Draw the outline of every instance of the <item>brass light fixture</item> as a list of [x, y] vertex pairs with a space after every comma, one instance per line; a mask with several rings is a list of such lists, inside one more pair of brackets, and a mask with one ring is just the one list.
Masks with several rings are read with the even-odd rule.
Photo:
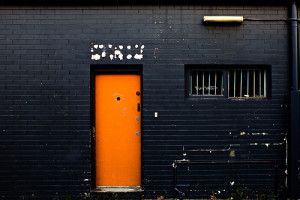
[[203, 19], [204, 22], [243, 22], [243, 16], [204, 16]]

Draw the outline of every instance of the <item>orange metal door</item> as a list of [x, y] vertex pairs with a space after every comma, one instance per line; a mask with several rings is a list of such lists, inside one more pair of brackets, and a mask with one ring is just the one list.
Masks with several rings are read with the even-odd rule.
[[116, 187], [141, 186], [141, 98], [140, 75], [130, 75], [124, 74], [122, 75], [96, 75], [95, 82], [95, 127], [96, 131], [95, 140], [96, 162], [96, 188], [107, 187]]

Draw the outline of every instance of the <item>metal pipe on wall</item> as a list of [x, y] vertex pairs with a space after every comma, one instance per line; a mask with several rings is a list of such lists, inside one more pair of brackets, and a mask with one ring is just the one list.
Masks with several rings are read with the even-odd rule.
[[298, 33], [297, 11], [297, 6], [295, 1], [292, 1], [291, 6], [291, 18], [290, 16], [291, 23], [290, 21], [291, 29], [291, 57], [292, 75], [292, 91], [297, 91], [298, 89]]
[[290, 8], [290, 26], [291, 28], [290, 33], [291, 41], [290, 39], [291, 45], [291, 75], [292, 81], [290, 99], [290, 132], [289, 137], [288, 160], [289, 158], [288, 167], [288, 187], [290, 195], [292, 199], [297, 199], [299, 195], [299, 190], [298, 192], [299, 187], [298, 170], [299, 150], [300, 152], [299, 143], [299, 133], [300, 111], [299, 104], [300, 100], [300, 96], [298, 84], [298, 53], [298, 42], [297, 9], [296, 1], [292, 0]]

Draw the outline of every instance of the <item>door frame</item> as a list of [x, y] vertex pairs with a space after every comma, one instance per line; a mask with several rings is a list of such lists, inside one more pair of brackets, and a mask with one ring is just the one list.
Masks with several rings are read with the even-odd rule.
[[143, 89], [142, 85], [143, 79], [143, 65], [137, 64], [129, 65], [131, 64], [104, 64], [106, 65], [97, 64], [90, 65], [90, 139], [91, 161], [91, 166], [90, 191], [96, 191], [96, 169], [95, 162], [96, 164], [95, 147], [95, 102], [95, 79], [96, 75], [107, 74], [135, 74], [140, 75], [141, 99], [141, 167], [141, 188], [143, 188], [143, 151], [142, 152], [143, 146], [143, 122], [142, 118], [143, 114]]

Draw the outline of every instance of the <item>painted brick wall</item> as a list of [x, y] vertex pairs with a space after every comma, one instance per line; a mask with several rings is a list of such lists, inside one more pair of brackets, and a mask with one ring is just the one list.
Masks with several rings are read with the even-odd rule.
[[[194, 161], [260, 160], [267, 161], [275, 161], [279, 162], [278, 187], [282, 195], [285, 191], [285, 177], [286, 141], [288, 122], [287, 109], [289, 88], [288, 49], [288, 23], [281, 21], [246, 21], [238, 25], [204, 25], [201, 18], [205, 15], [241, 15], [246, 18], [265, 19], [287, 18], [287, 8], [278, 6], [107, 6], [103, 7], [0, 7], [0, 128], [0, 198], [55, 198], [71, 196], [87, 196], [90, 192], [91, 165], [90, 140], [90, 64], [143, 64], [143, 195], [148, 198], [173, 195], [173, 171], [172, 164], [174, 160], [187, 159]], [[271, 65], [272, 81], [272, 95], [270, 100], [186, 99], [184, 88], [184, 64], [264, 64]], [[198, 168], [182, 168], [182, 174], [187, 177], [182, 183], [191, 185], [184, 192], [191, 197], [201, 197], [206, 198], [213, 194], [227, 197], [239, 187], [254, 195], [273, 192], [273, 181], [262, 182], [258, 177], [259, 171], [268, 176], [272, 173], [273, 165], [256, 166], [244, 172], [247, 176], [236, 177], [237, 170], [241, 171], [248, 166], [233, 167], [212, 165]], [[91, 58], [95, 44], [131, 47], [126, 53], [134, 55], [143, 44], [143, 59], [115, 58], [111, 60], [108, 55], [97, 60]], [[154, 111], [159, 113], [159, 119], [152, 118]], [[227, 149], [231, 146], [229, 151], [220, 151], [220, 149]]]

